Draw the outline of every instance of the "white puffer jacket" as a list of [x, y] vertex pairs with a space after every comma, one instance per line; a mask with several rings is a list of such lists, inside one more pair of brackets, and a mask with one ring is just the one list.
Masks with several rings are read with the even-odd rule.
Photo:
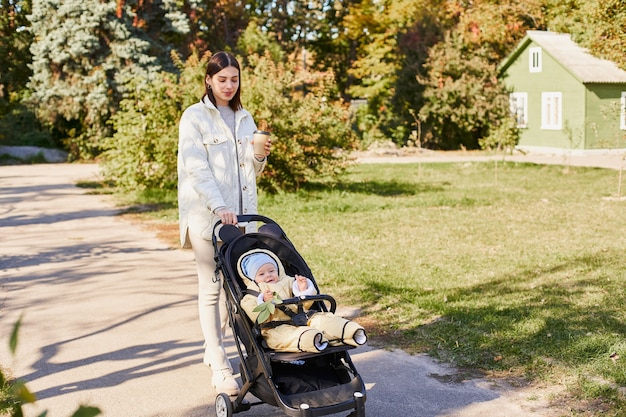
[[236, 112], [236, 138], [223, 120], [218, 110], [205, 95], [202, 101], [188, 107], [184, 112], [179, 123], [178, 161], [178, 196], [180, 237], [182, 246], [189, 248], [188, 229], [208, 240], [211, 240], [213, 225], [220, 219], [213, 211], [218, 208], [227, 208], [239, 214], [257, 214], [257, 199], [256, 176], [262, 172], [266, 160], [260, 162], [255, 158], [251, 142], [256, 125], [250, 113], [243, 109]]

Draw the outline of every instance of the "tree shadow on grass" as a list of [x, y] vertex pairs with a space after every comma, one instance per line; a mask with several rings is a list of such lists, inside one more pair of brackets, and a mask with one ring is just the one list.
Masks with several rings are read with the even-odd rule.
[[444, 182], [438, 184], [428, 183], [430, 184], [407, 182], [397, 180], [385, 181], [372, 180], [370, 181], [348, 182], [327, 183], [321, 182], [312, 182], [304, 185], [302, 190], [312, 192], [335, 191], [359, 194], [376, 195], [385, 197], [404, 196], [412, 196], [429, 192], [440, 192], [445, 190], [451, 184]]
[[[605, 277], [596, 270], [600, 265], [618, 265], [624, 254], [616, 250], [581, 254], [563, 260], [559, 264], [548, 267], [533, 265], [515, 273], [486, 280], [482, 283], [467, 287], [453, 287], [438, 291], [427, 291], [394, 284], [366, 283], [368, 291], [397, 299], [399, 304], [406, 303], [417, 304], [438, 318], [426, 324], [415, 327], [404, 327], [400, 322], [394, 341], [402, 347], [419, 346], [440, 358], [458, 365], [482, 369], [506, 370], [514, 368], [530, 370], [537, 362], [549, 366], [556, 364], [572, 369], [587, 367], [593, 362], [603, 358], [609, 363], [609, 356], [626, 332], [623, 309], [624, 301], [623, 280], [618, 277]], [[604, 377], [617, 379], [617, 383], [625, 383], [626, 365], [617, 363]], [[383, 331], [379, 337], [394, 339], [394, 333]]]

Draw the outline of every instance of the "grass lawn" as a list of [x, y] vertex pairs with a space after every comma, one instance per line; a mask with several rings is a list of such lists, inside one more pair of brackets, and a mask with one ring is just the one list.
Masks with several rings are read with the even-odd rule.
[[[609, 198], [616, 193], [618, 174], [612, 170], [510, 163], [498, 163], [497, 174], [493, 163], [367, 164], [353, 166], [343, 181], [330, 187], [319, 185], [294, 194], [260, 195], [260, 212], [278, 221], [310, 266], [323, 291], [337, 297], [339, 304], [361, 307], [358, 320], [367, 327], [373, 344], [383, 347], [399, 347], [411, 352], [425, 352], [460, 367], [500, 375], [522, 376], [533, 382], [564, 384], [581, 407], [572, 411], [572, 415], [626, 415], [626, 291], [626, 202]], [[175, 208], [157, 212], [161, 223], [177, 237]]]

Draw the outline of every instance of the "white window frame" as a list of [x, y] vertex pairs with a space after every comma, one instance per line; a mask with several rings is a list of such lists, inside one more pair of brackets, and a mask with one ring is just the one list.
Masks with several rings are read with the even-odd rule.
[[626, 130], [626, 91], [622, 91], [622, 102], [620, 107], [619, 118], [619, 128], [622, 130]]
[[509, 98], [510, 110], [516, 121], [517, 128], [527, 128], [528, 120], [528, 94], [525, 92], [511, 92]]
[[542, 47], [530, 47], [529, 50], [529, 72], [533, 73], [537, 73], [542, 71]]
[[541, 129], [546, 130], [562, 130], [562, 105], [563, 101], [561, 92], [542, 92], [541, 97], [541, 114], [542, 116]]

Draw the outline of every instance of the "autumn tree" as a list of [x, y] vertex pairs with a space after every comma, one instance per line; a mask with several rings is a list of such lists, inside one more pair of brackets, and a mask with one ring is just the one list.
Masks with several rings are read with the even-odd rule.
[[478, 148], [480, 140], [489, 136], [491, 127], [498, 125], [503, 117], [508, 117], [508, 94], [497, 79], [497, 65], [523, 37], [528, 29], [537, 29], [543, 26], [542, 5], [537, 1], [502, 4], [489, 1], [473, 2], [472, 7], [461, 7], [458, 3], [455, 13], [458, 24], [447, 33], [444, 41], [433, 47], [425, 64], [427, 75], [418, 79], [424, 86], [425, 105], [419, 111], [420, 118], [425, 124], [425, 142], [430, 146], [445, 149], [455, 149], [462, 147], [472, 149]]

